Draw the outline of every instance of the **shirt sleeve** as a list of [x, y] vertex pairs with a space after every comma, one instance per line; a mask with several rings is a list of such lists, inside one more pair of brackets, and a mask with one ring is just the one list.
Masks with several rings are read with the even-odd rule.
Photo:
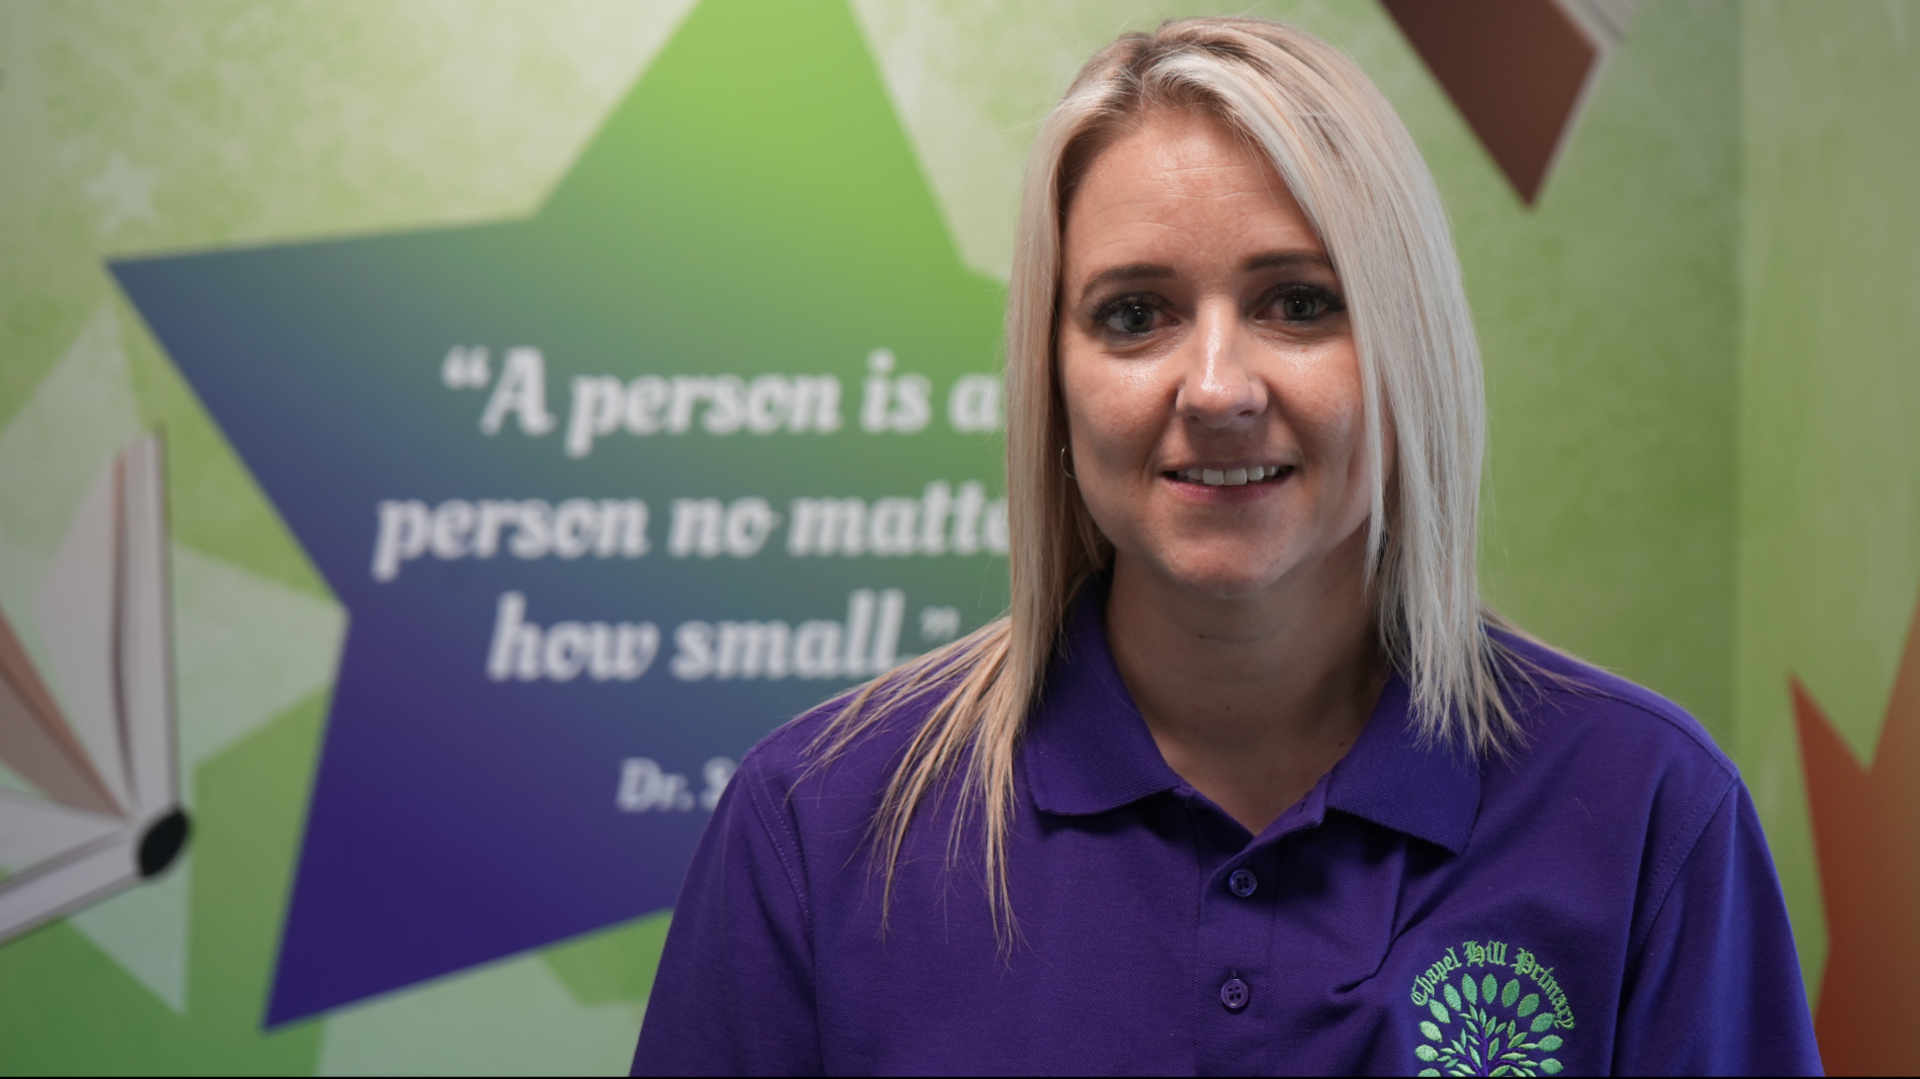
[[673, 916], [632, 1065], [633, 1075], [806, 1075], [823, 1071], [816, 1021], [811, 930], [799, 860], [800, 854], [783, 798], [773, 795], [752, 754], [728, 785], [699, 844]]
[[1658, 909], [1629, 973], [1617, 1029], [1615, 1073], [1625, 1075], [1820, 1075], [1822, 1070], [1786, 908], [1756, 813], [1744, 784], [1735, 779], [1687, 855]]

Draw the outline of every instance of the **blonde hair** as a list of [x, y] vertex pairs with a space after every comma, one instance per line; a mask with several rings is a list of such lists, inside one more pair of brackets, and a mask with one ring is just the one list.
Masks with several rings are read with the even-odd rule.
[[1166, 23], [1153, 34], [1124, 34], [1089, 61], [1038, 133], [1026, 173], [1007, 324], [1007, 479], [1011, 597], [1008, 616], [884, 676], [852, 695], [813, 745], [829, 761], [884, 717], [914, 703], [933, 702], [884, 791], [873, 832], [890, 902], [895, 868], [917, 808], [961, 781], [947, 853], [958, 857], [978, 815], [984, 876], [998, 935], [1012, 927], [1005, 868], [1020, 738], [1075, 594], [1113, 553], [1056, 459], [1068, 433], [1055, 375], [1054, 348], [1064, 215], [1080, 172], [1115, 137], [1157, 109], [1196, 108], [1208, 111], [1268, 158], [1319, 235], [1341, 278], [1360, 360], [1371, 484], [1368, 560], [1380, 647], [1410, 686], [1413, 720], [1425, 741], [1450, 741], [1477, 755], [1500, 751], [1520, 736], [1504, 698], [1501, 652], [1486, 631], [1498, 619], [1479, 599], [1475, 568], [1478, 491], [1484, 440], [1484, 397], [1477, 344], [1443, 205], [1413, 140], [1385, 98], [1352, 61], [1315, 37], [1284, 25], [1246, 18], [1201, 18]]

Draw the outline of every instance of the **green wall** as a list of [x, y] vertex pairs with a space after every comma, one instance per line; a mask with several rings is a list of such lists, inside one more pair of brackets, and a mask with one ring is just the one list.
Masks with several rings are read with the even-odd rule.
[[1819, 985], [1827, 937], [1786, 680], [1797, 674], [1862, 761], [1871, 764], [1920, 586], [1920, 320], [1920, 203], [1913, 195], [1920, 154], [1920, 10], [1915, 4], [1764, 4], [1746, 7], [1743, 30], [1741, 341], [1738, 388], [1740, 493], [1735, 746], [1762, 815], [1787, 891], [1810, 987]]
[[1657, 3], [1645, 5], [1604, 70], [1574, 134], [1535, 208], [1521, 209], [1475, 145], [1431, 122], [1420, 136], [1451, 210], [1484, 349], [1489, 391], [1491, 446], [1482, 559], [1489, 598], [1540, 636], [1677, 700], [1723, 738], [1730, 726], [1736, 511], [1735, 398], [1738, 329], [1739, 9], [1728, 3]]

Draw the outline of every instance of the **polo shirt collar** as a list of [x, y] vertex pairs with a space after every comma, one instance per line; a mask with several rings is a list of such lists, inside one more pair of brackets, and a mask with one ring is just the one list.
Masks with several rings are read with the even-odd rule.
[[1165, 762], [1114, 663], [1103, 626], [1105, 583], [1098, 580], [1087, 583], [1072, 607], [1046, 677], [1041, 699], [1029, 719], [1023, 750], [1028, 781], [1038, 808], [1046, 812], [1068, 815], [1095, 815], [1182, 785], [1183, 781]]
[[[1035, 805], [1045, 813], [1079, 816], [1103, 813], [1186, 784], [1165, 762], [1115, 665], [1103, 627], [1105, 582], [1090, 582], [1072, 607], [1038, 704], [1029, 720], [1022, 752], [1025, 773]], [[1357, 743], [1323, 780], [1325, 806], [1431, 842], [1457, 854], [1465, 848], [1480, 804], [1480, 769], [1470, 758], [1445, 746], [1423, 747], [1409, 721], [1409, 687], [1397, 673], [1391, 677]]]
[[1325, 777], [1327, 806], [1424, 840], [1458, 854], [1466, 848], [1478, 812], [1481, 792], [1481, 769], [1468, 753], [1448, 745], [1423, 745], [1412, 721], [1409, 685], [1396, 671], [1389, 679], [1370, 719], [1353, 748]]

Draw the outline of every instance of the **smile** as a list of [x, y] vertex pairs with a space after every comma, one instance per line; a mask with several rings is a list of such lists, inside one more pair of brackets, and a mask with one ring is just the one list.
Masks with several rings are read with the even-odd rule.
[[1171, 477], [1208, 486], [1240, 486], [1249, 484], [1276, 481], [1294, 470], [1291, 466], [1252, 466], [1247, 468], [1220, 469], [1193, 468], [1167, 473]]

